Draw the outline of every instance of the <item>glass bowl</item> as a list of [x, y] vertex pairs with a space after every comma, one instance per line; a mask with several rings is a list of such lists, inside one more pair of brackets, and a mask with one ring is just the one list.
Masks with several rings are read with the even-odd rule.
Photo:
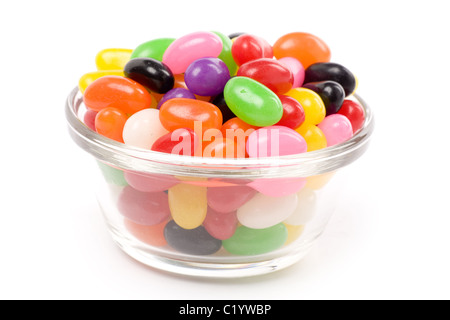
[[93, 156], [98, 165], [101, 179], [97, 197], [107, 225], [115, 242], [131, 257], [151, 267], [179, 274], [204, 277], [240, 277], [264, 274], [287, 267], [302, 259], [325, 228], [337, 204], [342, 187], [346, 182], [344, 168], [360, 157], [366, 151], [374, 126], [373, 114], [367, 104], [357, 95], [351, 96], [363, 106], [366, 118], [364, 125], [352, 138], [344, 143], [323, 149], [298, 155], [252, 159], [222, 159], [181, 156], [150, 151], [128, 146], [102, 136], [88, 128], [82, 121], [85, 110], [82, 93], [76, 88], [68, 95], [65, 112], [70, 135], [77, 145]]

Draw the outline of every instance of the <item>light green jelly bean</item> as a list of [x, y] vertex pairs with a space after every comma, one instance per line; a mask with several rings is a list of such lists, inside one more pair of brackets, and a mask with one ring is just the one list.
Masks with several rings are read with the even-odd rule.
[[124, 177], [124, 172], [121, 170], [114, 168], [99, 161], [97, 161], [99, 167], [107, 183], [112, 184], [114, 184], [120, 186], [127, 186], [128, 184]]
[[131, 55], [131, 59], [144, 57], [151, 58], [156, 59], [154, 60], [162, 61], [163, 55], [166, 50], [175, 39], [171, 38], [161, 38], [159, 39], [155, 39], [144, 43], [135, 48]]
[[288, 235], [288, 231], [286, 227], [283, 223], [281, 223], [271, 227], [263, 229], [253, 229], [243, 226], [238, 227], [236, 231], [232, 237], [223, 241], [223, 247], [230, 253], [234, 255], [255, 255], [267, 253], [275, 250], [283, 246], [287, 239]]
[[232, 46], [232, 42], [230, 38], [227, 36], [219, 32], [213, 31], [213, 32], [221, 38], [223, 44], [223, 48], [222, 51], [218, 57], [220, 59], [226, 64], [230, 72], [231, 76], [235, 75], [238, 69], [238, 67], [236, 63], [233, 58], [231, 50]]
[[236, 116], [245, 122], [251, 125], [262, 127], [274, 125], [279, 122], [283, 114], [283, 107], [281, 101], [275, 93], [262, 84], [250, 78], [244, 77], [234, 77], [227, 82], [224, 91], [224, 97], [228, 106]]

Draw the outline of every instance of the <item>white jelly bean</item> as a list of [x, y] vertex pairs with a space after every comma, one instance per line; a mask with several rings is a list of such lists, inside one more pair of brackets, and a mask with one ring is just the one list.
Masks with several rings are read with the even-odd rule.
[[317, 207], [317, 198], [316, 193], [312, 190], [308, 188], [304, 188], [299, 192], [297, 194], [298, 198], [298, 202], [297, 206], [292, 215], [287, 218], [284, 222], [287, 224], [295, 226], [303, 225], [309, 222], [315, 214]]
[[162, 136], [168, 133], [168, 132], [162, 125], [159, 118], [159, 110], [155, 109], [144, 109], [132, 115], [125, 124], [123, 132], [123, 137], [125, 144], [132, 146], [150, 150], [155, 141]]

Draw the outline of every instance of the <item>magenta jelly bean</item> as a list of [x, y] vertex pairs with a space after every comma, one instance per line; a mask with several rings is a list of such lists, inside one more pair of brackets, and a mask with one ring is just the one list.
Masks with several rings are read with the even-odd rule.
[[184, 77], [186, 85], [192, 93], [202, 96], [214, 96], [222, 93], [224, 88], [230, 77], [230, 73], [226, 64], [221, 60], [217, 58], [200, 58], [189, 65], [185, 73]]
[[124, 177], [130, 186], [139, 191], [144, 192], [152, 192], [165, 191], [178, 184], [180, 181], [174, 177], [166, 175], [158, 174], [147, 174], [124, 171]]
[[273, 197], [281, 197], [293, 194], [299, 191], [305, 186], [307, 181], [306, 178], [275, 178], [271, 179], [257, 179], [247, 185], [253, 188], [257, 191], [265, 195]]
[[328, 147], [344, 142], [351, 138], [353, 135], [353, 129], [351, 123], [348, 118], [340, 114], [333, 114], [326, 117], [318, 126], [324, 134], [326, 138]]
[[209, 207], [208, 210], [207, 215], [203, 223], [204, 227], [211, 236], [217, 239], [221, 240], [225, 240], [233, 236], [236, 230], [238, 223], [237, 215], [236, 211], [231, 212], [227, 213], [219, 213]]
[[205, 57], [218, 57], [222, 51], [223, 45], [222, 41], [219, 36], [211, 32], [196, 32], [184, 36], [176, 40], [168, 47], [163, 56], [163, 63], [167, 65], [174, 74], [179, 74], [184, 73], [190, 64], [197, 59]]
[[250, 134], [246, 146], [247, 152], [251, 158], [281, 156], [297, 154], [303, 153], [307, 151], [307, 145], [305, 139], [298, 133], [294, 130], [290, 128], [282, 126], [269, 126], [257, 130]]
[[138, 191], [127, 185], [123, 190], [119, 197], [117, 206], [121, 214], [128, 219], [138, 224], [151, 226], [161, 223], [169, 218], [170, 212], [167, 193], [161, 192], [153, 192], [151, 193]]
[[160, 109], [161, 106], [167, 101], [171, 99], [177, 98], [196, 99], [195, 95], [190, 91], [188, 89], [182, 88], [174, 88], [165, 94], [158, 104], [157, 108]]
[[247, 186], [228, 186], [226, 187], [221, 187], [209, 188], [207, 192], [207, 198], [208, 204], [211, 208], [217, 212], [222, 213], [226, 213], [234, 211], [251, 199], [256, 193], [255, 190]]
[[288, 67], [292, 73], [294, 79], [292, 88], [295, 88], [300, 87], [303, 85], [305, 77], [305, 70], [303, 66], [300, 61], [294, 58], [290, 57], [285, 57], [278, 60], [278, 61]]

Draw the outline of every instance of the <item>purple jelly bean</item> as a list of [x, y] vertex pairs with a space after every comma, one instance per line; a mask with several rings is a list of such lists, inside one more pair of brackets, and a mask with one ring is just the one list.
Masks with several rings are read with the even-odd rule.
[[183, 88], [174, 88], [166, 93], [163, 97], [158, 104], [157, 109], [158, 107], [159, 110], [162, 105], [162, 104], [171, 99], [175, 98], [179, 98], [196, 99], [194, 94], [188, 90]]
[[230, 78], [229, 70], [225, 63], [220, 58], [201, 58], [192, 62], [186, 71], [184, 77], [186, 85], [192, 93], [202, 96], [214, 96], [222, 93], [226, 84]]

